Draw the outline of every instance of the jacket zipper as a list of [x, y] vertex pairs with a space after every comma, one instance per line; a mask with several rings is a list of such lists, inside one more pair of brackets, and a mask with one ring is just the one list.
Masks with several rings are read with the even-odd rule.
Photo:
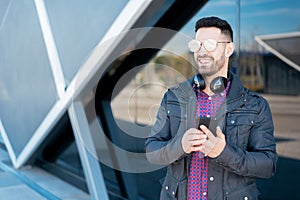
[[167, 99], [166, 104], [179, 105], [180, 107], [180, 103], [178, 101], [172, 100], [168, 100]]
[[256, 114], [260, 113], [254, 110], [234, 110], [228, 113], [231, 113], [229, 114], [240, 113], [244, 113], [249, 114], [247, 113]]

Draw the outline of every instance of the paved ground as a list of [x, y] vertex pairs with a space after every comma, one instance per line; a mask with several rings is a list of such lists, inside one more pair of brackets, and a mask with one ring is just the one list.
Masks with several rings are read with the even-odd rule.
[[47, 199], [52, 200], [85, 200], [89, 199], [89, 195], [78, 189], [68, 184], [56, 177], [38, 168], [25, 167], [25, 168], [18, 170], [14, 169], [12, 166], [7, 152], [0, 148], [0, 200], [43, 200]]

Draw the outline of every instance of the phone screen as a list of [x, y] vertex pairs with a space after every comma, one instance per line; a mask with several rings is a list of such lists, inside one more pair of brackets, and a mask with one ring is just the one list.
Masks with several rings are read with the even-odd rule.
[[199, 118], [197, 118], [197, 128], [200, 129], [200, 125], [205, 125], [216, 137], [216, 133], [217, 121], [215, 118], [211, 118], [201, 117]]

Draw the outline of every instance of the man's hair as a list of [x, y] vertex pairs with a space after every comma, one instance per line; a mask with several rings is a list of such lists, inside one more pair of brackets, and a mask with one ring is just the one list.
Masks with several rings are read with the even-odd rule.
[[233, 32], [231, 27], [229, 23], [226, 21], [217, 17], [213, 16], [210, 17], [207, 17], [199, 19], [196, 23], [195, 26], [195, 31], [196, 33], [199, 28], [215, 27], [220, 29], [222, 34], [226, 35], [227, 36], [233, 41]]

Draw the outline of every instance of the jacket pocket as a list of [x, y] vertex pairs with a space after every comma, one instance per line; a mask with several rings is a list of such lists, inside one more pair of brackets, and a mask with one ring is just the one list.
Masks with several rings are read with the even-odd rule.
[[260, 193], [257, 188], [256, 183], [252, 183], [248, 185], [244, 185], [234, 189], [234, 190], [229, 191], [225, 191], [225, 199], [228, 200], [258, 200], [260, 196]]
[[248, 141], [250, 134], [251, 128], [255, 125], [257, 116], [257, 114], [250, 112], [237, 112], [235, 113], [230, 113], [227, 117], [226, 124], [227, 122], [227, 133], [228, 137], [227, 137], [230, 141], [231, 143], [242, 148], [243, 149], [247, 149], [248, 145]]

